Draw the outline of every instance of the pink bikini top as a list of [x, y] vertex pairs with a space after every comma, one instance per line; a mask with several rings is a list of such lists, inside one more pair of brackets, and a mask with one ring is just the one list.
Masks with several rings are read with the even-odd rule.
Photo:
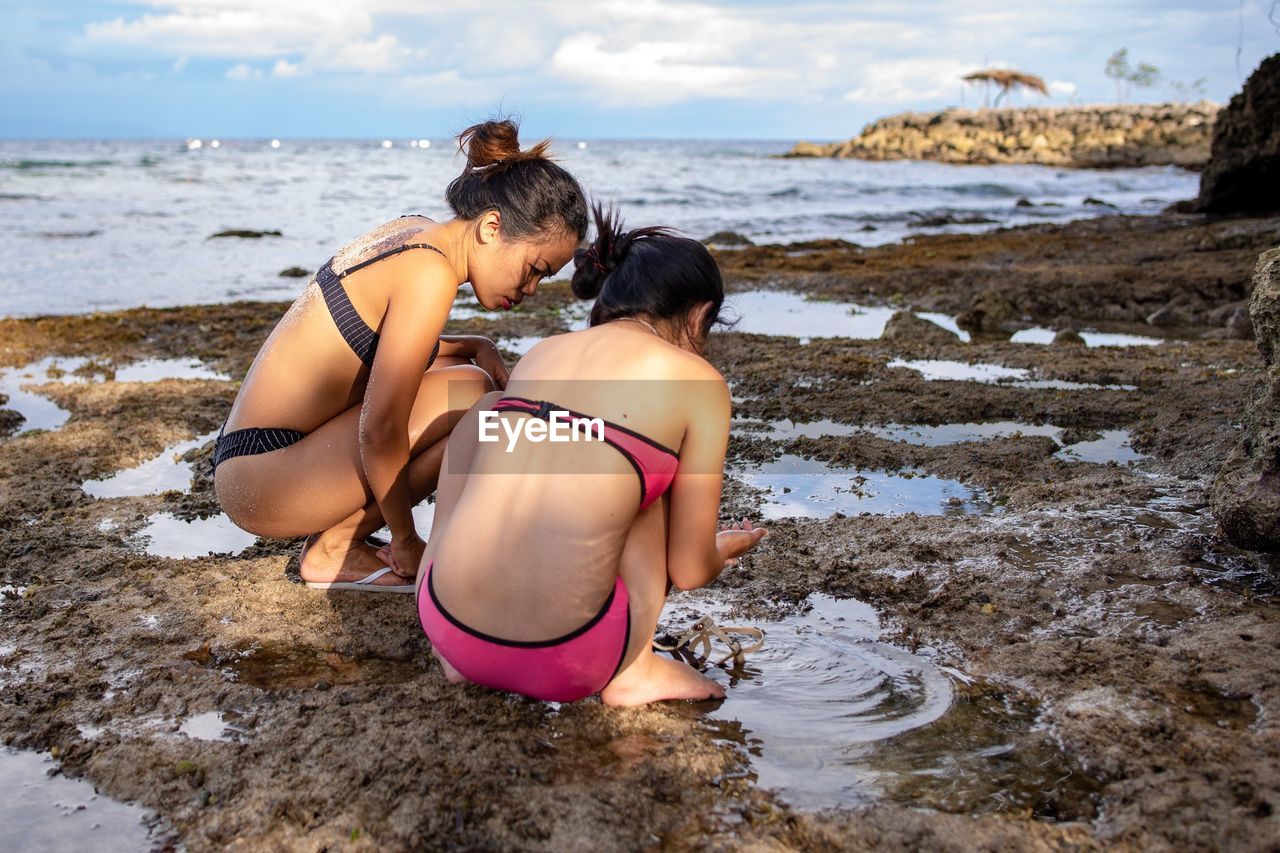
[[[620, 452], [631, 464], [640, 479], [641, 491], [640, 509], [645, 509], [668, 490], [674, 478], [678, 464], [678, 453], [634, 431], [601, 418], [604, 425], [604, 440]], [[543, 420], [550, 420], [551, 411], [567, 411], [569, 423], [580, 420], [593, 420], [592, 416], [569, 410], [548, 401], [536, 401], [507, 395], [493, 406], [494, 411], [517, 411], [526, 413]]]

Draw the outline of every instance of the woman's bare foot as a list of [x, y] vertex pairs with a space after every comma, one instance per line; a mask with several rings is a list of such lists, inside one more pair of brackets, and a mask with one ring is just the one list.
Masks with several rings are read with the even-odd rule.
[[432, 649], [433, 656], [438, 660], [442, 667], [447, 680], [453, 684], [463, 683], [468, 680], [460, 673], [434, 649]]
[[[312, 534], [304, 543], [300, 560], [300, 573], [304, 581], [314, 583], [351, 582], [359, 581], [388, 564], [378, 557], [378, 549], [367, 542], [353, 542], [349, 540], [329, 540], [322, 534]], [[406, 584], [405, 579], [392, 571], [372, 582], [378, 586], [384, 585], [399, 586]]]
[[725, 691], [717, 682], [703, 675], [684, 663], [646, 651], [607, 685], [601, 693], [602, 702], [610, 706], [631, 706], [666, 700], [699, 700], [725, 697]]

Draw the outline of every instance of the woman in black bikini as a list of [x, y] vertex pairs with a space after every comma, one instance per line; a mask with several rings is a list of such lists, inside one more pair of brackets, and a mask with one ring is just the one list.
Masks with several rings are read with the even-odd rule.
[[[325, 264], [269, 336], [245, 377], [215, 450], [215, 488], [223, 509], [238, 526], [261, 536], [285, 538], [307, 535], [300, 572], [309, 585], [327, 588], [409, 592], [425, 545], [416, 530], [410, 509], [435, 490], [445, 444], [456, 422], [481, 395], [506, 385], [507, 369], [491, 340], [440, 334], [460, 285], [469, 281], [482, 307], [505, 311], [535, 293], [538, 283], [568, 263], [586, 233], [587, 209], [581, 187], [569, 173], [546, 158], [546, 141], [521, 152], [515, 123], [493, 120], [467, 129], [458, 137], [468, 162], [445, 196], [456, 218], [443, 223], [412, 215], [385, 224], [347, 245]], [[385, 524], [392, 532], [391, 544], [380, 551], [367, 537]]]

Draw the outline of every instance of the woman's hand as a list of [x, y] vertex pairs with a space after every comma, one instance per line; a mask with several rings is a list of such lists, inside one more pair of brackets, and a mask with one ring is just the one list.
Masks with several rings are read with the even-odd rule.
[[410, 539], [393, 540], [391, 544], [379, 550], [378, 555], [383, 559], [396, 575], [411, 580], [415, 578], [419, 569], [426, 543], [416, 534]]
[[498, 390], [505, 390], [509, 377], [509, 371], [496, 345], [493, 341], [481, 338], [477, 343], [474, 358], [476, 365], [488, 373], [493, 380]]
[[736, 565], [740, 557], [755, 547], [767, 534], [766, 528], [754, 525], [745, 518], [739, 522], [723, 525], [716, 537], [717, 550], [726, 567]]

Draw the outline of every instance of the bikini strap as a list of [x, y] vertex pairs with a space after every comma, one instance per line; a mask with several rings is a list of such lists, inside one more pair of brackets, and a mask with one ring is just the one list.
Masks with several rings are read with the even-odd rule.
[[403, 245], [356, 264], [337, 274], [338, 279], [342, 279], [355, 272], [359, 271], [380, 261], [405, 251], [413, 249], [428, 249], [435, 252], [443, 257], [446, 257], [442, 250], [428, 243], [416, 243]]

